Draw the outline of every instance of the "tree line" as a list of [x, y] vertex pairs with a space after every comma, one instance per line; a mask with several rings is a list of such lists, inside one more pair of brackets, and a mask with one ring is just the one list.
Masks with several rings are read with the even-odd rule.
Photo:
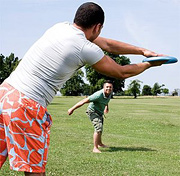
[[[152, 95], [156, 96], [159, 94], [163, 93], [164, 95], [169, 94], [169, 89], [164, 87], [165, 86], [164, 84], [160, 85], [157, 83], [154, 84], [152, 88], [148, 85], [144, 85], [141, 92], [141, 84], [142, 82], [138, 80], [134, 80], [128, 85], [128, 89], [123, 91], [123, 89], [125, 86], [125, 80], [120, 80], [113, 78], [108, 77], [101, 74], [95, 71], [91, 66], [87, 65], [85, 65], [84, 70], [86, 71], [79, 70], [74, 74], [72, 78], [67, 81], [66, 82], [60, 90], [61, 94], [64, 96], [71, 96], [90, 95], [96, 91], [102, 89], [103, 83], [107, 79], [112, 81], [113, 82], [114, 90], [114, 95], [121, 96], [134, 96], [135, 99], [138, 95]], [[17, 66], [21, 60], [12, 53], [9, 56], [5, 57], [5, 56], [1, 54], [0, 57], [0, 83], [2, 83], [11, 73]], [[105, 52], [105, 54], [109, 55], [113, 60], [119, 64], [124, 65], [130, 64], [130, 60], [128, 57], [124, 56], [115, 55], [110, 53]], [[178, 92], [176, 88], [172, 94], [174, 95], [178, 95]]]
[[[154, 87], [152, 87], [148, 85], [144, 85], [141, 92], [141, 84], [139, 83], [143, 83], [142, 82], [138, 80], [134, 80], [128, 85], [128, 89], [124, 91], [124, 95], [133, 95], [135, 99], [138, 96], [136, 95], [148, 96], [152, 95], [153, 96], [157, 96], [158, 94], [162, 94], [164, 95], [169, 94], [169, 89], [164, 87], [165, 86], [164, 84], [160, 85], [156, 82], [153, 86]], [[176, 89], [175, 92], [176, 90], [176, 95], [178, 95], [178, 93]]]

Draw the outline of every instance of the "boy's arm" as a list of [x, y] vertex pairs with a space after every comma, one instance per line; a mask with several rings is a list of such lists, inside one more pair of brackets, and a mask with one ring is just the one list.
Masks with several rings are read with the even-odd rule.
[[104, 111], [104, 113], [108, 113], [109, 111], [109, 107], [110, 106], [106, 105]]
[[68, 110], [68, 114], [71, 115], [74, 111], [76, 109], [82, 106], [86, 103], [89, 103], [90, 102], [88, 97], [80, 101], [71, 108]]

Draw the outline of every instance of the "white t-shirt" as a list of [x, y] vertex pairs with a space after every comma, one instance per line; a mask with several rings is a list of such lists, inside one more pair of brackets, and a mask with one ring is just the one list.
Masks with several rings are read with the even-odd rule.
[[80, 68], [86, 64], [92, 65], [101, 60], [104, 55], [103, 51], [96, 45], [86, 39], [85, 35], [82, 31], [78, 29], [68, 22], [58, 23], [48, 30], [45, 33], [33, 46], [29, 49], [16, 69], [5, 81], [23, 93], [28, 97], [34, 100], [40, 104], [45, 107], [51, 102], [56, 93], [65, 82]]

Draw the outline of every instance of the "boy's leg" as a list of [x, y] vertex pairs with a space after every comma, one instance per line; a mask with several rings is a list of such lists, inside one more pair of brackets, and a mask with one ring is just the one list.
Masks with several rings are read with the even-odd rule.
[[100, 132], [96, 132], [95, 130], [93, 137], [94, 145], [93, 152], [96, 153], [101, 153], [101, 152], [98, 148], [101, 141], [101, 137], [102, 133]]
[[100, 153], [102, 152], [98, 149], [99, 147], [108, 148], [108, 146], [104, 145], [102, 142], [102, 132], [96, 132], [95, 130], [93, 137], [94, 143], [94, 147], [93, 152], [96, 153]]
[[102, 131], [99, 139], [98, 147], [107, 148], [108, 148], [108, 146], [102, 143]]
[[93, 141], [94, 145], [93, 152], [97, 153], [101, 153], [102, 152], [98, 149], [99, 145], [101, 147], [108, 147], [102, 143], [102, 139], [101, 138], [103, 130], [103, 126], [104, 120], [102, 115], [101, 117], [98, 113], [88, 110], [86, 111], [88, 112], [86, 112], [92, 123], [94, 127], [94, 131], [95, 129], [93, 136]]
[[101, 153], [101, 152], [98, 148], [100, 144], [101, 146], [102, 141], [101, 139], [103, 128], [103, 120], [104, 120], [102, 116], [101, 116], [95, 112], [94, 112], [90, 114], [90, 118], [94, 127], [94, 133], [93, 137], [94, 145], [93, 152], [96, 153]]

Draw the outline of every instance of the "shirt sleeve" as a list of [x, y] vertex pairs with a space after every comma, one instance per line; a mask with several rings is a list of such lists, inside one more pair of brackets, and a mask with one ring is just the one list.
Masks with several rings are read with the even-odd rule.
[[92, 102], [96, 101], [100, 98], [101, 94], [101, 91], [98, 91], [96, 92], [90, 96], [88, 97], [90, 102]]
[[81, 53], [82, 61], [85, 63], [83, 64], [87, 64], [92, 65], [96, 63], [104, 57], [104, 53], [100, 47], [93, 43], [89, 41], [87, 41], [82, 49]]

